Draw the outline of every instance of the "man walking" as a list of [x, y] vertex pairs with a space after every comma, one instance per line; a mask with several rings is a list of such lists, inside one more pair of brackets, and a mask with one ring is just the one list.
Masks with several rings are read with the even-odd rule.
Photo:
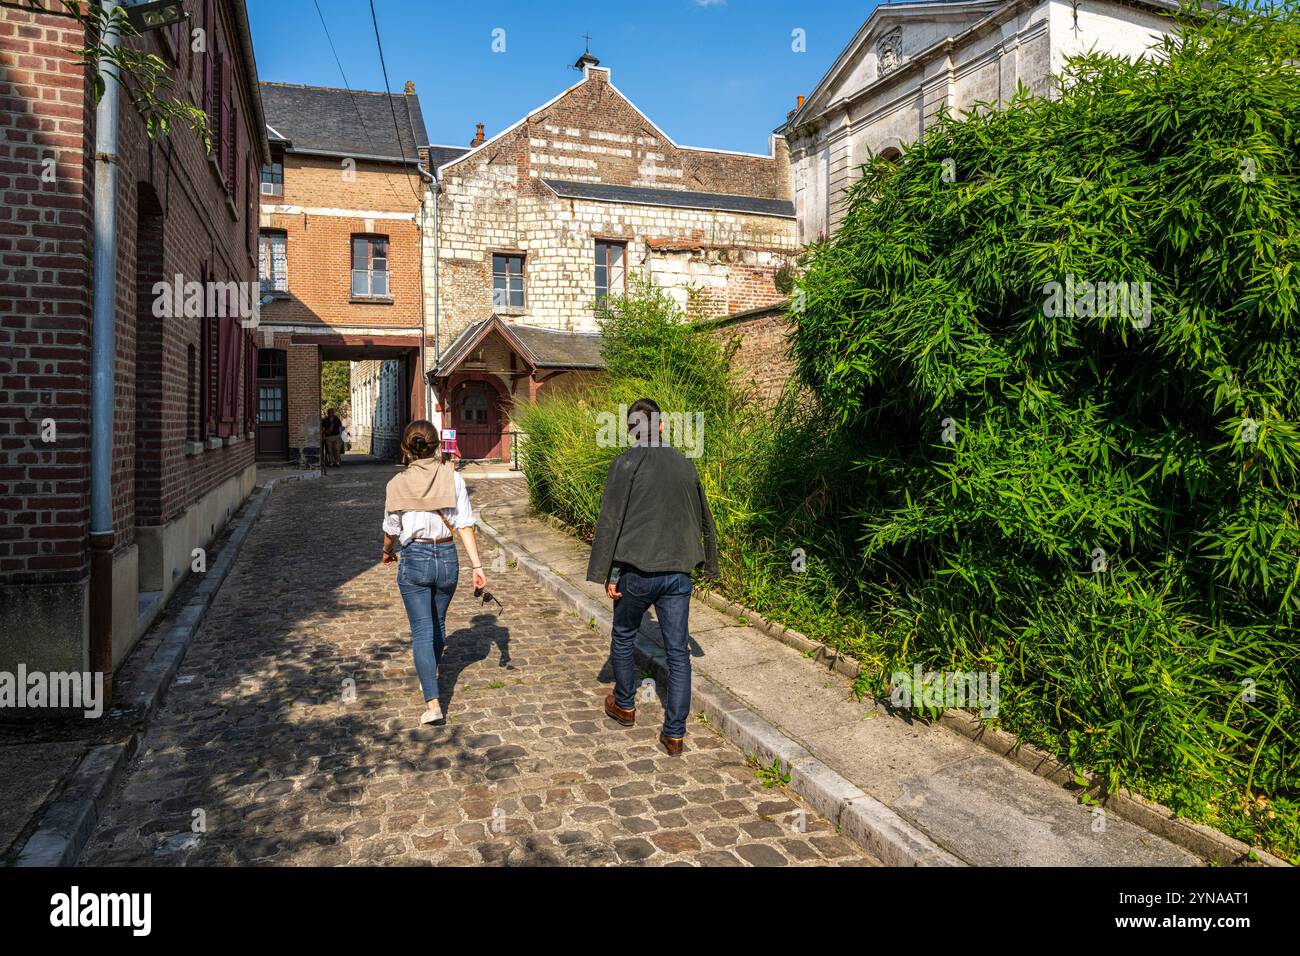
[[690, 460], [663, 441], [660, 408], [652, 399], [639, 399], [628, 410], [628, 430], [633, 445], [613, 462], [607, 476], [586, 579], [603, 584], [614, 603], [611, 655], [616, 684], [614, 692], [605, 697], [605, 714], [623, 726], [634, 726], [636, 679], [633, 643], [646, 608], [654, 604], [664, 641], [669, 674], [664, 706], [664, 724], [659, 738], [670, 757], [682, 754], [691, 688], [688, 623], [692, 570], [702, 565], [709, 578], [718, 575], [714, 522], [696, 468]]
[[321, 419], [321, 429], [324, 455], [327, 466], [336, 467], [341, 465], [342, 449], [342, 422], [335, 413], [334, 408], [329, 408], [326, 415]]

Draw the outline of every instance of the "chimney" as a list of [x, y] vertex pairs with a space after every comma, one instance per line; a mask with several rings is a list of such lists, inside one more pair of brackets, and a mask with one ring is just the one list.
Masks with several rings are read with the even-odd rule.
[[415, 86], [413, 80], [406, 80], [404, 88], [404, 94], [409, 95], [415, 94]]
[[796, 110], [801, 108], [804, 104], [805, 98], [803, 95], [797, 95]]
[[484, 124], [480, 122], [477, 124], [476, 135], [470, 142], [470, 147], [476, 147], [480, 145], [485, 141], [484, 128]]

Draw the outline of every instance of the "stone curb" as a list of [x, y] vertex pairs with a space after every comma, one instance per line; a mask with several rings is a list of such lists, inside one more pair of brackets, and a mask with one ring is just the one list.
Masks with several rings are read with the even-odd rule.
[[147, 726], [136, 733], [125, 743], [92, 747], [78, 765], [62, 794], [48, 807], [37, 828], [20, 851], [16, 866], [74, 866], [95, 830], [100, 810], [142, 742], [149, 720], [162, 703], [211, 602], [222, 585], [276, 483], [319, 477], [319, 472], [269, 480], [250, 500], [245, 512], [206, 575], [132, 685], [131, 696], [114, 707], [114, 713], [132, 712]]
[[[790, 777], [788, 786], [850, 838], [886, 864], [894, 866], [967, 866], [965, 862], [943, 849], [919, 829], [848, 781], [706, 676], [695, 674], [692, 679], [692, 710], [703, 715], [709, 725], [751, 757], [770, 767], [778, 761]], [[480, 514], [478, 529], [560, 602], [607, 633], [612, 629], [612, 611], [601, 602], [594, 601], [543, 563], [530, 556], [513, 539], [494, 528]], [[667, 683], [667, 672], [660, 645], [643, 627], [638, 636], [636, 651], [638, 663], [650, 669], [661, 686]]]
[[47, 809], [38, 828], [24, 845], [16, 864], [20, 867], [57, 867], [74, 865], [94, 831], [100, 810], [126, 767], [134, 742], [130, 744], [112, 744], [93, 747], [81, 760], [60, 797]]

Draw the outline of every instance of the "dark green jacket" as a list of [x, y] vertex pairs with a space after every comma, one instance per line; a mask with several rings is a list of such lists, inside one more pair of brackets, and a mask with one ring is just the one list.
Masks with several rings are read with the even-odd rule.
[[622, 453], [611, 466], [606, 480], [586, 578], [599, 584], [617, 580], [616, 566], [629, 565], [645, 573], [674, 571], [689, 573], [703, 564], [707, 576], [715, 577], [718, 573], [714, 522], [694, 463], [670, 446], [635, 446]]

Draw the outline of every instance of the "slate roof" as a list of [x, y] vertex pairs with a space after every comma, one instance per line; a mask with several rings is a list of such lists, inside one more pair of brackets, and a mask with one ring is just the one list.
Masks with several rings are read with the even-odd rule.
[[470, 147], [459, 147], [433, 144], [428, 147], [430, 155], [429, 170], [436, 170], [442, 165], [464, 155], [470, 151]]
[[597, 333], [581, 333], [518, 325], [512, 325], [510, 329], [532, 354], [536, 365], [540, 367], [557, 367], [599, 369], [605, 368], [601, 353], [601, 336]]
[[734, 195], [685, 191], [647, 187], [640, 187], [543, 179], [544, 184], [560, 197], [618, 203], [735, 212], [791, 218], [795, 218], [795, 209], [792, 201]]
[[436, 374], [445, 375], [454, 370], [469, 352], [486, 325], [495, 324], [501, 329], [512, 346], [519, 346], [522, 356], [538, 368], [604, 369], [601, 353], [601, 336], [596, 333], [578, 333], [503, 322], [498, 317], [494, 317], [471, 324], [458, 335], [439, 360]]
[[[292, 143], [288, 151], [385, 160], [415, 162], [418, 158], [418, 147], [427, 145], [428, 139], [417, 94], [391, 94], [279, 83], [262, 82], [260, 87], [266, 124]], [[395, 130], [393, 112], [398, 119]]]

